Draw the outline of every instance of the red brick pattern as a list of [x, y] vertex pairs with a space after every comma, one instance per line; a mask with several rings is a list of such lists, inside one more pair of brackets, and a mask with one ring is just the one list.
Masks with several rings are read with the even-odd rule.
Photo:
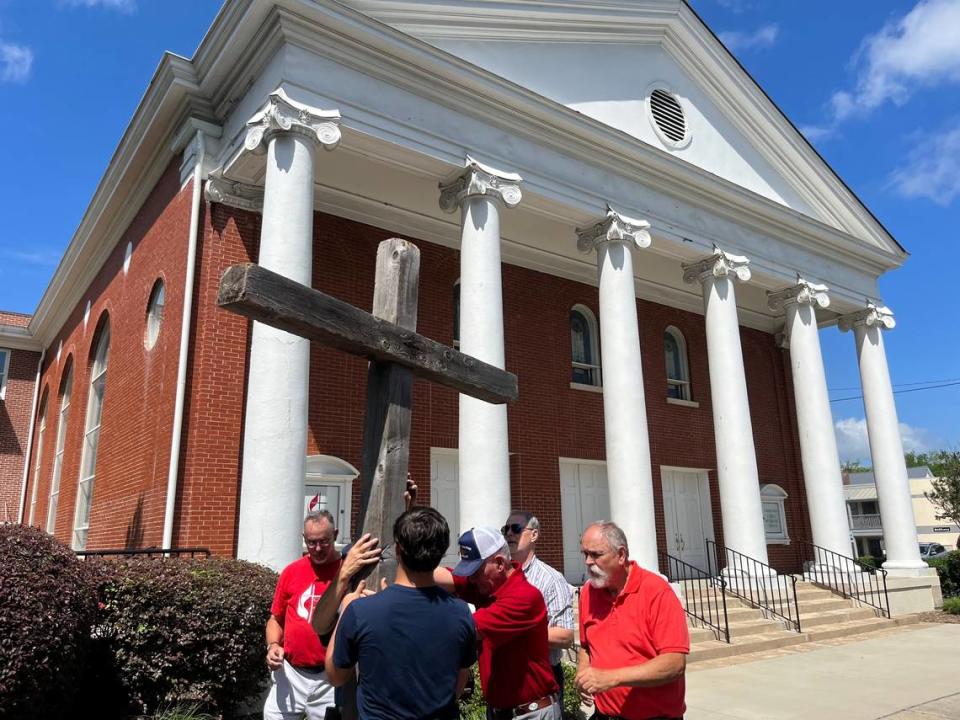
[[[81, 302], [64, 329], [64, 357], [77, 357], [78, 366], [57, 536], [70, 539], [93, 328], [103, 311], [110, 312], [113, 333], [89, 547], [159, 544], [163, 516], [191, 188], [178, 189], [173, 164], [87, 294], [94, 301], [89, 328], [83, 329]], [[256, 259], [260, 220], [257, 215], [206, 203], [198, 252], [191, 345], [174, 544], [210, 546], [218, 555], [235, 553], [247, 360], [249, 352], [249, 322], [215, 307], [218, 278], [229, 264]], [[547, 562], [560, 566], [562, 547], [558, 457], [604, 459], [602, 395], [570, 388], [569, 309], [578, 302], [597, 311], [597, 288], [507, 264], [503, 269], [507, 369], [518, 375], [521, 398], [509, 410], [513, 505], [536, 512], [544, 527], [540, 552]], [[717, 540], [722, 537], [703, 316], [644, 301], [638, 303], [659, 541], [665, 548], [659, 468], [663, 465], [709, 469]], [[788, 364], [768, 333], [741, 329], [761, 482], [776, 482], [788, 492], [787, 519], [792, 538], [809, 539]], [[311, 358], [308, 452], [336, 455], [360, 468], [366, 361], [315, 346]], [[377, 244], [394, 233], [317, 213], [314, 230], [314, 286], [362, 308], [371, 306]], [[421, 486], [421, 496], [429, 498], [430, 448], [457, 446], [457, 394], [419, 380], [415, 386], [410, 470]], [[421, 252], [419, 331], [442, 342], [451, 343], [453, 285], [459, 275], [459, 254], [454, 250], [418, 241]], [[667, 404], [663, 335], [668, 324], [682, 330], [688, 347], [693, 397], [699, 408]], [[156, 351], [144, 352], [142, 340], [146, 302], [153, 280], [161, 274], [167, 281], [166, 319]], [[134, 262], [126, 279], [119, 269], [127, 239], [135, 242]], [[771, 559], [792, 570], [793, 549], [770, 546]], [[57, 388], [61, 364], [48, 360], [43, 385]], [[45, 469], [52, 458], [53, 440], [45, 442]], [[355, 484], [354, 509], [359, 506], [359, 483]], [[55, 437], [55, 422], [48, 422], [48, 437]]]
[[32, 316], [28, 314], [18, 313], [0, 310], [0, 325], [5, 325], [22, 328], [28, 326]]
[[[160, 544], [176, 376], [192, 186], [180, 189], [177, 159], [172, 162], [49, 348], [44, 364], [41, 386], [51, 400], [41, 463], [37, 523], [45, 522], [54, 459], [61, 386], [69, 362], [74, 370], [55, 534], [64, 542], [71, 542], [89, 391], [92, 356], [99, 333], [109, 323], [110, 337], [108, 365], [87, 548], [140, 547]], [[156, 345], [148, 351], [144, 343], [147, 303], [156, 280], [165, 282], [165, 314]], [[129, 272], [122, 271], [127, 242], [133, 246]], [[91, 303], [88, 321], [83, 323], [87, 300]], [[63, 341], [59, 361], [55, 351]]]
[[[27, 448], [31, 413], [38, 365], [40, 353], [21, 350], [9, 350], [5, 398], [0, 401], [0, 521], [7, 522], [17, 521], [20, 506], [25, 453]], [[12, 324], [9, 313], [0, 313], [0, 323]], [[25, 318], [24, 327], [29, 316], [17, 316]], [[28, 506], [24, 515], [30, 511]]]

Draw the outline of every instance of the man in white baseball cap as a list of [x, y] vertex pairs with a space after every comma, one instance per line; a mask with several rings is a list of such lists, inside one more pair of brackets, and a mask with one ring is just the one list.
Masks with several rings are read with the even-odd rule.
[[557, 683], [550, 664], [547, 611], [542, 594], [527, 581], [519, 564], [511, 561], [509, 548], [503, 535], [496, 527], [478, 526], [464, 533], [459, 537], [460, 561], [453, 569], [438, 568], [435, 572], [436, 583], [477, 607], [473, 616], [479, 640], [479, 669], [483, 693], [494, 720], [561, 720], [561, 708]]

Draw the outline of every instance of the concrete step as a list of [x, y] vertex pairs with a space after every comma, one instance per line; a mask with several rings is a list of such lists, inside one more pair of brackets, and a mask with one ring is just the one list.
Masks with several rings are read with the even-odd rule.
[[849, 609], [853, 607], [851, 601], [842, 597], [831, 594], [821, 599], [814, 599], [798, 602], [799, 611], [802, 613], [810, 613], [841, 609]]
[[691, 643], [696, 643], [716, 639], [716, 635], [712, 629], [698, 626], [694, 627], [692, 626], [688, 628]]
[[918, 622], [918, 618], [914, 616], [904, 616], [899, 618], [889, 619], [882, 617], [875, 617], [867, 619], [817, 626], [813, 627], [809, 632], [804, 632], [808, 637], [810, 641], [816, 641], [857, 635]]
[[[732, 622], [742, 620], [754, 619], [762, 616], [759, 610], [754, 608], [739, 605], [732, 608], [728, 606], [727, 613], [728, 620]], [[714, 618], [719, 616], [722, 620], [722, 605], [719, 609], [715, 607], [712, 608]], [[694, 606], [693, 609], [700, 610]], [[709, 617], [709, 613], [704, 615]]]
[[793, 632], [779, 631], [737, 638], [732, 638], [731, 644], [715, 640], [710, 640], [692, 643], [688, 663], [693, 663], [705, 660], [727, 657], [743, 654], [763, 651], [798, 644], [806, 641], [805, 635]]
[[777, 620], [760, 617], [759, 619], [747, 621], [729, 622], [729, 630], [731, 638], [736, 638], [754, 635], [761, 635], [785, 629], [783, 623]]
[[877, 612], [870, 608], [846, 608], [817, 612], [803, 612], [801, 607], [800, 621], [802, 630], [817, 626], [871, 619], [878, 617]]

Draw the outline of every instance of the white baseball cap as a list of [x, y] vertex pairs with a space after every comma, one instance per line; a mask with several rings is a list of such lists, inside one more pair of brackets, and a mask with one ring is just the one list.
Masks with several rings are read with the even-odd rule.
[[497, 551], [506, 546], [506, 539], [500, 531], [490, 526], [478, 526], [462, 534], [458, 541], [461, 561], [453, 568], [453, 574], [463, 577], [470, 577], [478, 571], [485, 560], [497, 553]]

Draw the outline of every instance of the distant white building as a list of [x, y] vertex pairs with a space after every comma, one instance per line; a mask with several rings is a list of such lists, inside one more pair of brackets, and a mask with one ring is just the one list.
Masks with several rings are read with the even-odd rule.
[[[882, 525], [877, 490], [873, 472], [863, 472], [846, 474], [844, 490], [852, 542], [856, 556], [868, 555], [878, 557], [885, 555]], [[960, 526], [949, 521], [936, 520], [937, 508], [925, 495], [931, 491], [935, 477], [927, 466], [907, 468], [918, 543], [939, 543], [949, 550], [955, 548], [960, 540]]]

